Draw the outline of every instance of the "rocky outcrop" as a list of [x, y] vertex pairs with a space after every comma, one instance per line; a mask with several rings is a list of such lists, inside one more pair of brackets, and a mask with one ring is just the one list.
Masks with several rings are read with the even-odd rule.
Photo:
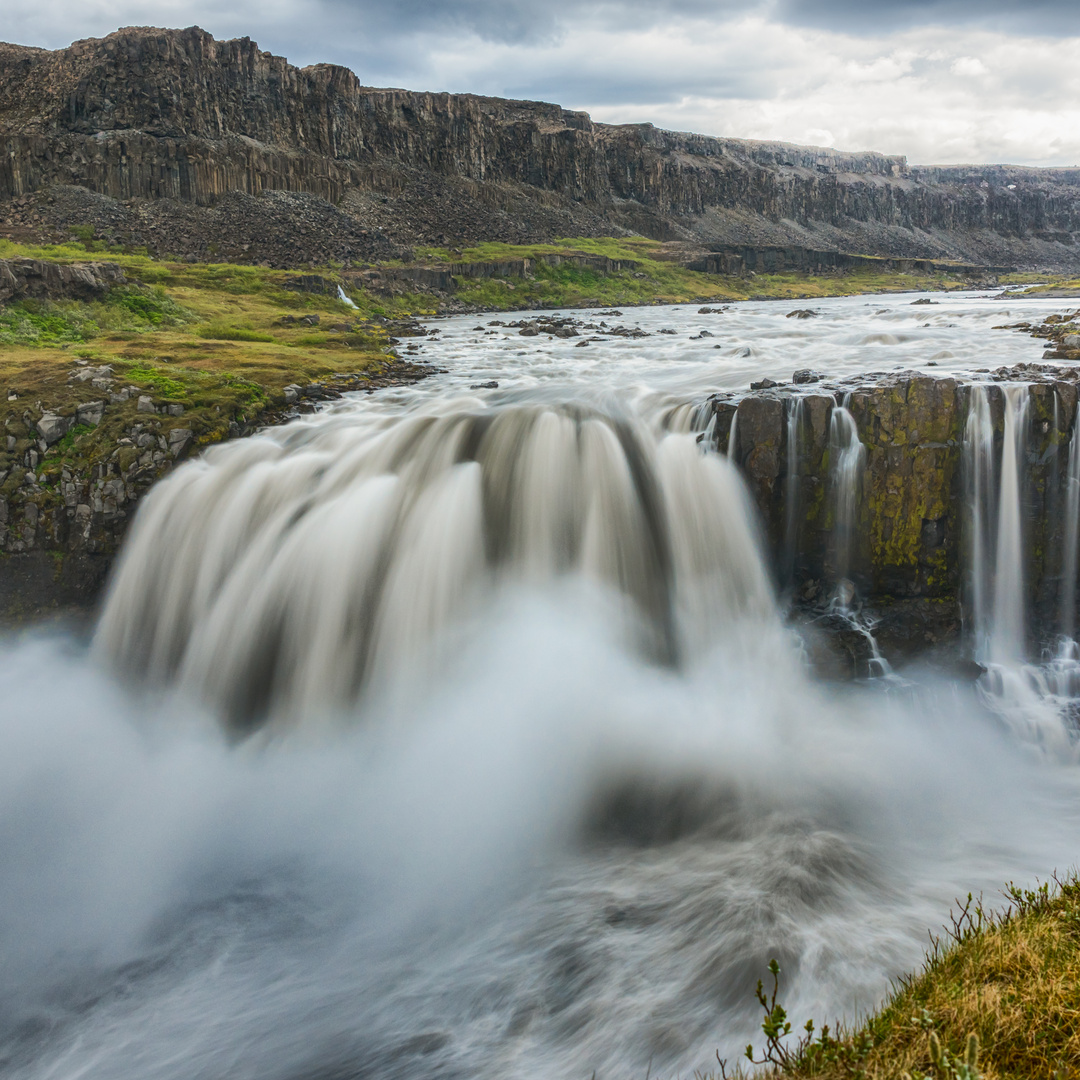
[[[0, 435], [5, 440], [0, 451], [0, 622], [36, 618], [56, 611], [81, 616], [94, 606], [140, 501], [176, 464], [223, 440], [246, 436], [263, 427], [317, 410], [318, 403], [338, 399], [347, 391], [368, 391], [411, 384], [440, 370], [392, 357], [355, 373], [334, 375], [324, 381], [286, 387], [248, 407], [210, 410], [163, 398], [150, 386], [123, 385], [110, 365], [95, 366], [77, 359], [70, 383], [84, 400], [44, 407], [40, 401], [25, 404], [10, 390], [8, 414]], [[397, 334], [416, 334], [419, 327], [412, 319], [385, 322], [388, 329]]]
[[127, 280], [121, 267], [115, 263], [85, 263], [67, 264], [31, 259], [0, 259], [0, 304], [32, 298], [52, 300], [67, 299], [91, 300], [99, 299], [115, 286], [126, 284]]
[[1011, 272], [1014, 267], [967, 264], [950, 261], [897, 257], [876, 257], [833, 251], [821, 251], [798, 246], [778, 247], [757, 247], [750, 245], [711, 245], [708, 251], [685, 263], [689, 269], [725, 275], [744, 275], [750, 273], [769, 273], [798, 272], [815, 274], [853, 270], [927, 274], [942, 272], [971, 276]]
[[246, 39], [219, 42], [196, 27], [185, 31], [130, 29], [54, 52], [0, 45], [0, 198], [18, 196], [55, 184], [79, 185], [115, 199], [163, 199], [209, 205], [231, 192], [305, 191], [347, 207], [346, 195], [376, 191], [385, 202], [356, 203], [353, 211], [388, 232], [403, 215], [395, 204], [419, 185], [437, 187], [446, 207], [428, 224], [402, 223], [411, 239], [451, 238], [503, 231], [503, 216], [537, 219], [519, 240], [574, 221], [588, 232], [630, 230], [666, 239], [678, 237], [924, 258], [956, 258], [1001, 264], [1080, 265], [1073, 241], [1080, 230], [1080, 171], [994, 168], [912, 169], [902, 158], [672, 133], [644, 125], [597, 125], [586, 115], [545, 103], [367, 88], [349, 70], [325, 64], [298, 70]]
[[[915, 654], [942, 637], [956, 638], [970, 600], [970, 460], [964, 445], [974, 383], [910, 373], [872, 375], [834, 383], [774, 385], [740, 398], [713, 398], [716, 437], [742, 469], [759, 510], [778, 583], [798, 607], [822, 613], [846, 577], [882, 623], [879, 638], [894, 658]], [[1033, 365], [984, 373], [999, 462], [1004, 434], [1004, 384], [1024, 383], [1028, 402], [1023, 439], [1021, 490], [1026, 582], [1033, 642], [1051, 638], [1056, 629], [1063, 585], [1065, 492], [1069, 445], [1076, 429], [1078, 371], [1067, 368]], [[839, 562], [837, 442], [832, 423], [833, 413], [842, 402], [853, 417], [865, 456], [856, 493], [855, 521], [843, 568]]]

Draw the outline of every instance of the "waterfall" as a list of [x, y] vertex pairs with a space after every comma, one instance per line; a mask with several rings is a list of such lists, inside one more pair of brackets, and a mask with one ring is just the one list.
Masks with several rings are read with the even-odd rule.
[[1024, 583], [1024, 564], [1021, 486], [1021, 467], [1026, 439], [1026, 423], [1029, 395], [1027, 386], [1007, 386], [1005, 390], [1004, 431], [998, 511], [998, 526], [994, 567], [993, 620], [989, 643], [989, 658], [997, 663], [1004, 664], [1022, 660], [1024, 653], [1026, 597]]
[[847, 407], [851, 395], [845, 395], [844, 404], [833, 407], [830, 422], [829, 448], [834, 506], [834, 573], [839, 589], [850, 591], [849, 577], [851, 572], [852, 552], [867, 451], [859, 438], [856, 422]]
[[340, 300], [351, 308], [358, 310], [358, 307], [345, 292], [341, 285], [337, 285], [337, 293]]
[[798, 544], [800, 499], [799, 452], [799, 439], [804, 409], [804, 399], [797, 396], [788, 399], [786, 432], [785, 522], [783, 579], [785, 584], [790, 584], [794, 579]]
[[965, 431], [964, 451], [967, 464], [970, 577], [974, 623], [975, 654], [978, 659], [1002, 665], [1017, 665], [1024, 659], [1026, 610], [1022, 505], [1022, 465], [1027, 437], [1029, 393], [1027, 385], [1003, 386], [1004, 426], [999, 469], [996, 465], [995, 438], [989, 386], [979, 384], [971, 388], [971, 399]]
[[965, 427], [964, 451], [967, 479], [971, 606], [973, 612], [975, 655], [981, 659], [987, 656], [991, 630], [990, 594], [993, 577], [991, 559], [995, 530], [997, 494], [993, 423], [988, 387], [983, 384], [971, 386], [969, 412]]
[[1080, 423], [1074, 422], [1070, 442], [1065, 484], [1064, 513], [1064, 532], [1062, 570], [1060, 589], [1060, 631], [1063, 638], [1070, 642], [1075, 641], [1076, 631], [1076, 603], [1078, 560], [1078, 548], [1080, 544]]
[[732, 415], [727, 448], [726, 455], [729, 460], [734, 461], [737, 452], [738, 444], [737, 430], [738, 408]]
[[497, 590], [575, 576], [621, 599], [632, 636], [646, 653], [665, 663], [691, 659], [744, 617], [769, 617], [774, 609], [742, 482], [726, 459], [703, 450], [694, 434], [653, 434], [645, 424], [585, 410], [535, 405], [495, 411], [427, 411], [396, 418], [323, 417], [212, 450], [155, 487], [140, 512], [116, 572], [94, 645], [114, 666], [156, 684], [177, 683], [202, 696], [240, 732], [270, 720], [340, 713], [354, 707], [363, 694], [416, 683], [445, 662], [456, 634]]

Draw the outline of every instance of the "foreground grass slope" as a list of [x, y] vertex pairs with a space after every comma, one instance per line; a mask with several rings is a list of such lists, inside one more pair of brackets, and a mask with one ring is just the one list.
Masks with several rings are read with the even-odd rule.
[[762, 991], [764, 1044], [757, 1047], [753, 1058], [772, 1075], [799, 1078], [887, 1080], [1059, 1080], [1080, 1076], [1080, 882], [1075, 873], [1032, 891], [1009, 886], [1005, 913], [991, 914], [970, 897], [955, 915], [944, 940], [935, 941], [921, 973], [902, 979], [881, 1009], [853, 1030], [793, 1032], [774, 993]]

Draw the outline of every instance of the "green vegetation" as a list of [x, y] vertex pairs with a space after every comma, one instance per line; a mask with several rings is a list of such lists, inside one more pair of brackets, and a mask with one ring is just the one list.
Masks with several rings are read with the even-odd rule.
[[[0, 445], [0, 498], [10, 498], [23, 482], [28, 455], [33, 451], [42, 495], [33, 497], [45, 511], [63, 469], [84, 475], [90, 466], [116, 460], [126, 469], [141, 451], [120, 443], [140, 424], [166, 440], [173, 429], [189, 429], [196, 444], [209, 444], [228, 437], [232, 424], [246, 425], [285, 405], [284, 387], [385, 368], [390, 333], [374, 307], [395, 316], [432, 306], [427, 298], [357, 296], [364, 309], [357, 313], [332, 295], [298, 293], [283, 287], [291, 273], [259, 267], [191, 264], [152, 260], [144, 254], [110, 252], [108, 258], [122, 264], [130, 282], [97, 302], [27, 300], [0, 308], [0, 419], [5, 427]], [[42, 454], [35, 424], [46, 411], [74, 420], [77, 406], [98, 400], [107, 403], [98, 426], [76, 425]], [[86, 250], [75, 243], [42, 248], [0, 242], [0, 257], [48, 258], [65, 263], [86, 261]], [[148, 395], [159, 412], [150, 419], [138, 410], [138, 397]], [[317, 326], [300, 321], [308, 315]]]
[[[970, 896], [953, 916], [945, 940], [934, 939], [922, 973], [901, 979], [881, 1009], [854, 1028], [816, 1029], [811, 1021], [797, 1034], [778, 999], [780, 970], [773, 961], [771, 994], [759, 982], [758, 999], [763, 1008], [763, 1045], [746, 1053], [755, 1064], [769, 1067], [766, 1075], [825, 1080], [1028, 1080], [1039, 1077], [1055, 1080], [1080, 1076], [1080, 880], [1073, 874], [1033, 890], [1007, 887], [1005, 913], [993, 914]], [[722, 1064], [720, 1074], [728, 1077], [742, 1073]]]
[[72, 301], [51, 302], [29, 299], [0, 309], [0, 345], [59, 346], [87, 342], [107, 331], [126, 331], [140, 333], [159, 328], [182, 326], [196, 317], [169, 297], [161, 287], [149, 288], [127, 286], [113, 290], [105, 300], [91, 303]]

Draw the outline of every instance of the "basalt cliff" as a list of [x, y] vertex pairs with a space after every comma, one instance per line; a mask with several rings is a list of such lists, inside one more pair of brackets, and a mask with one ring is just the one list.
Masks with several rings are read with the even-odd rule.
[[[279, 231], [294, 221], [345, 237], [325, 252], [300, 251], [299, 257], [374, 258], [420, 243], [531, 242], [558, 236], [638, 233], [720, 251], [731, 245], [769, 246], [1050, 269], [1080, 268], [1080, 170], [983, 167], [915, 168], [899, 157], [666, 132], [647, 124], [611, 126], [546, 103], [367, 87], [349, 70], [327, 64], [298, 69], [247, 39], [217, 41], [204, 31], [132, 28], [54, 52], [0, 44], [0, 226], [88, 221], [105, 234], [154, 246], [155, 232], [185, 237], [198, 257], [199, 233], [220, 231], [223, 244], [237, 228], [213, 219], [267, 214]], [[309, 200], [304, 207], [282, 200], [282, 192]], [[53, 192], [30, 206], [25, 196]]]

